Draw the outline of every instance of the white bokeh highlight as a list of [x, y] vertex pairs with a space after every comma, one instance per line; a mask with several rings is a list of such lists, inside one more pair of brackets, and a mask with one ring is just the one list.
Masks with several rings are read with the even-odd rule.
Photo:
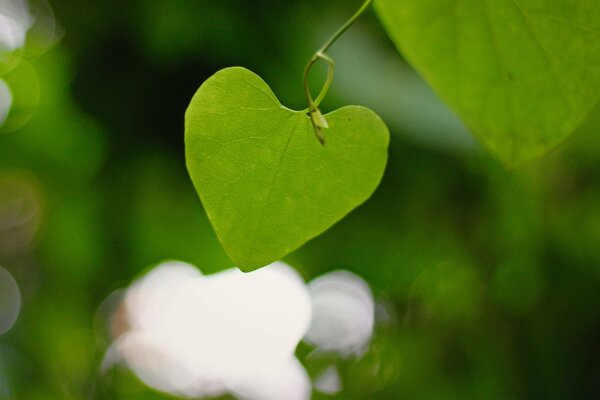
[[327, 368], [320, 374], [315, 378], [314, 384], [314, 388], [321, 393], [333, 396], [341, 392], [342, 388], [341, 379], [338, 369], [335, 365], [332, 365]]
[[0, 79], [0, 127], [3, 125], [7, 118], [12, 105], [13, 99], [12, 94], [8, 86], [4, 80]]
[[7, 333], [14, 325], [17, 320], [21, 306], [21, 297], [19, 288], [14, 278], [7, 270], [0, 266], [0, 335]]
[[33, 19], [31, 15], [26, 1], [22, 0], [0, 0], [0, 53], [13, 51], [24, 46], [25, 44], [27, 33], [33, 23]]
[[136, 282], [127, 292], [125, 302], [129, 330], [115, 341], [105, 361], [105, 368], [121, 357], [133, 372], [148, 386], [180, 397], [199, 398], [230, 393], [243, 400], [304, 400], [310, 398], [311, 385], [307, 373], [294, 355], [295, 348], [308, 329], [311, 316], [311, 305], [309, 295], [303, 280], [293, 269], [282, 263], [276, 263], [246, 275], [235, 268], [205, 277], [193, 266], [176, 262], [169, 262], [161, 265]]
[[342, 356], [360, 355], [364, 353], [368, 347], [373, 333], [375, 318], [375, 305], [372, 293], [368, 284], [360, 277], [350, 272], [344, 271], [335, 271], [312, 280], [308, 285], [312, 306], [312, 319], [309, 330], [305, 337], [305, 341], [323, 351], [338, 353]]

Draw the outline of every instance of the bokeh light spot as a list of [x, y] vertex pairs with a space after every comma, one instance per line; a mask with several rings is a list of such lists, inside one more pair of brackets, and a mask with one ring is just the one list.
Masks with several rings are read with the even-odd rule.
[[3, 125], [8, 115], [13, 101], [11, 92], [9, 88], [4, 80], [0, 79], [0, 127]]
[[318, 375], [314, 382], [315, 389], [320, 392], [324, 394], [331, 395], [335, 395], [339, 393], [342, 389], [341, 378], [338, 370], [336, 366], [330, 366], [323, 371], [320, 375]]
[[32, 175], [24, 171], [17, 170], [0, 172], [0, 254], [6, 257], [19, 254], [31, 247], [40, 227], [42, 216], [43, 200], [38, 182]]
[[15, 280], [9, 272], [0, 266], [0, 335], [7, 333], [14, 325], [18, 317], [21, 305], [21, 298], [18, 286]]
[[305, 338], [306, 342], [326, 351], [336, 352], [342, 355], [360, 354], [364, 352], [373, 334], [375, 305], [372, 293], [367, 283], [357, 275], [346, 271], [335, 271], [314, 279], [308, 285], [312, 303], [312, 320], [310, 329]]
[[0, 4], [0, 53], [12, 51], [24, 46], [27, 32], [32, 24], [32, 19], [30, 15], [27, 3], [22, 0], [3, 0]]

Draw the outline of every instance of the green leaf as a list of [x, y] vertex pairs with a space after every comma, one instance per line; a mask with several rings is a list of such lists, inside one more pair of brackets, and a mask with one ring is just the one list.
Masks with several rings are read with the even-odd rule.
[[600, 1], [546, 0], [377, 0], [376, 5], [378, 13], [392, 39], [403, 54], [425, 78], [441, 97], [454, 109], [482, 143], [506, 164], [516, 165], [547, 151], [575, 131], [600, 98]]
[[357, 106], [345, 107], [324, 116], [330, 127], [324, 131], [326, 145], [321, 145], [317, 139], [310, 119], [305, 112], [293, 111], [282, 106], [269, 87], [260, 77], [242, 67], [222, 69], [203, 84], [193, 98], [186, 114], [186, 155], [188, 170], [214, 228], [227, 253], [241, 270], [250, 271], [278, 260], [324, 231], [370, 197], [380, 182], [386, 165], [389, 136], [388, 129], [379, 117], [368, 109]]

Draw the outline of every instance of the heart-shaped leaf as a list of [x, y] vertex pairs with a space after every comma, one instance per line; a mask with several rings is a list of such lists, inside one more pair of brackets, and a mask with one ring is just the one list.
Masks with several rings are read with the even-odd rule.
[[600, 98], [600, 1], [544, 0], [376, 0], [378, 13], [392, 39], [399, 49], [440, 95], [459, 115], [481, 142], [506, 164], [515, 165], [546, 151], [575, 131]]
[[293, 111], [282, 106], [269, 87], [262, 79], [247, 69], [235, 67], [219, 71], [202, 85], [192, 100], [186, 114], [186, 155], [188, 170], [214, 228], [225, 250], [241, 270], [248, 271], [264, 266], [283, 257], [327, 229], [371, 196], [381, 179], [386, 165], [389, 134], [386, 126], [376, 114], [366, 108], [355, 106], [344, 107], [325, 116], [330, 128], [325, 131], [326, 143], [322, 146], [317, 139], [310, 119], [305, 112]]

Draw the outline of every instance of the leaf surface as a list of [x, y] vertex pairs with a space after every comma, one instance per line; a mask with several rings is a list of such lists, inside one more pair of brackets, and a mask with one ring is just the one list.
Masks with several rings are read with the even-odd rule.
[[376, 5], [378, 13], [392, 39], [402, 53], [425, 78], [444, 101], [450, 105], [470, 128], [479, 141], [507, 165], [516, 165], [547, 151], [575, 131], [600, 98], [600, 2], [591, 0], [377, 0]]
[[205, 82], [194, 96], [186, 114], [186, 159], [189, 172], [217, 235], [228, 254], [241, 270], [250, 271], [280, 259], [324, 231], [370, 197], [380, 182], [386, 165], [389, 136], [388, 129], [378, 116], [366, 108], [357, 106], [344, 107], [325, 116], [330, 128], [325, 131], [326, 141], [324, 146], [318, 142], [309, 117], [303, 112], [292, 111], [283, 106], [262, 79], [247, 69], [235, 67], [219, 71]]

